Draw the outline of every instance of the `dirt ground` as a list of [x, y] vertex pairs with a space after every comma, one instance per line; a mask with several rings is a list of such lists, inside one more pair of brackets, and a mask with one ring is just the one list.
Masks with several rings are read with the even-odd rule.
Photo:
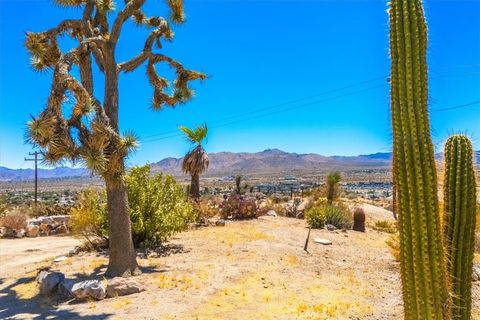
[[[0, 286], [0, 318], [25, 319], [244, 319], [402, 319], [402, 310], [399, 265], [393, 258], [385, 242], [392, 235], [368, 229], [366, 233], [318, 230], [312, 230], [307, 254], [303, 249], [308, 230], [305, 221], [279, 217], [264, 217], [251, 221], [227, 221], [226, 227], [212, 227], [189, 230], [172, 239], [161, 254], [137, 259], [143, 268], [143, 274], [136, 278], [147, 287], [147, 291], [134, 295], [82, 303], [41, 298], [36, 295], [35, 280], [36, 270], [1, 279]], [[70, 258], [58, 263], [49, 263], [51, 269], [64, 272], [68, 278], [80, 279], [96, 277], [101, 279], [108, 259], [103, 254], [88, 253]], [[392, 220], [391, 213], [382, 209], [366, 207], [367, 217], [371, 215], [373, 219]], [[331, 240], [333, 244], [326, 246], [315, 243], [314, 238], [323, 238]], [[476, 294], [480, 293], [478, 282], [475, 286]], [[10, 258], [2, 255], [2, 262]], [[478, 306], [475, 315], [479, 315]]]
[[33, 238], [11, 239], [0, 239], [0, 259], [1, 263], [0, 270], [0, 278], [4, 279], [8, 277], [12, 278], [29, 272], [35, 270], [35, 266], [45, 260], [50, 258], [67, 254], [74, 247], [81, 244], [81, 240], [68, 236], [56, 236], [52, 237], [41, 237]]

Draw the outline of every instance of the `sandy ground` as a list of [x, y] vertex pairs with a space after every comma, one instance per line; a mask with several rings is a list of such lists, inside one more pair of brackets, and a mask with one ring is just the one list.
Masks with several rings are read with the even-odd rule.
[[[368, 229], [366, 233], [317, 230], [312, 230], [308, 254], [303, 248], [308, 230], [305, 221], [286, 218], [263, 217], [257, 220], [227, 222], [226, 227], [211, 227], [187, 231], [172, 239], [162, 254], [137, 259], [143, 268], [143, 274], [135, 278], [147, 287], [147, 291], [129, 296], [82, 303], [41, 298], [36, 295], [35, 280], [36, 272], [27, 272], [14, 277], [2, 278], [0, 285], [0, 318], [25, 319], [231, 319], [361, 319], [378, 320], [402, 318], [402, 305], [398, 263], [393, 258], [385, 242], [391, 235]], [[88, 253], [49, 265], [51, 269], [64, 272], [68, 278], [80, 279], [96, 277], [101, 279], [107, 263], [107, 256], [95, 253]], [[329, 247], [314, 243], [314, 238], [325, 238], [334, 242]], [[392, 219], [391, 213], [383, 210], [384, 220]], [[382, 211], [375, 209], [376, 218], [381, 218]], [[478, 295], [478, 283], [474, 287]]]
[[41, 237], [33, 238], [11, 239], [0, 239], [0, 278], [15, 277], [33, 270], [38, 263], [50, 258], [67, 254], [73, 248], [81, 243], [81, 240], [68, 236], [56, 236], [54, 237]]

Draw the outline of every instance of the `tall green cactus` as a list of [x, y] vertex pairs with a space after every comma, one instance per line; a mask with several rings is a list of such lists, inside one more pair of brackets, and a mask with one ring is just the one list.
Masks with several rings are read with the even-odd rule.
[[426, 62], [427, 32], [421, 0], [392, 0], [390, 4], [391, 103], [393, 142], [394, 172], [397, 196], [397, 204], [399, 219], [401, 276], [402, 280], [405, 320], [450, 319], [450, 304], [444, 250], [442, 244], [442, 231], [440, 225], [434, 150], [430, 135], [430, 128], [427, 109], [427, 66]]
[[452, 314], [453, 319], [469, 320], [471, 316], [471, 305], [472, 301], [471, 292], [472, 270], [475, 245], [476, 199], [476, 184], [473, 163], [473, 149], [470, 141], [465, 135], [453, 135], [447, 140], [444, 153], [445, 159], [444, 194], [445, 207], [444, 212], [444, 238], [449, 258], [449, 262], [447, 266], [451, 280], [453, 301]]

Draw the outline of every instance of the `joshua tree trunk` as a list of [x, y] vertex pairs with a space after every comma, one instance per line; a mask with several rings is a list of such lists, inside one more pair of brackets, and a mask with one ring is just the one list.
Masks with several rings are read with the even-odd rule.
[[126, 188], [123, 178], [108, 177], [106, 181], [107, 200], [109, 228], [109, 263], [106, 275], [107, 277], [124, 276], [134, 275], [140, 273], [136, 260], [136, 256], [133, 244], [131, 232], [131, 226]]
[[[109, 277], [122, 276], [127, 276], [139, 273], [131, 232], [131, 224], [128, 203], [128, 199], [123, 175], [125, 171], [123, 156], [112, 156], [109, 165], [112, 168], [106, 172], [110, 173], [104, 177], [106, 184], [108, 213], [109, 231], [109, 263], [106, 275]], [[119, 132], [118, 115], [119, 100], [118, 91], [118, 74], [114, 57], [112, 50], [109, 55], [106, 56], [105, 61], [107, 65], [105, 81], [105, 93], [104, 108], [113, 130], [117, 133]]]
[[199, 175], [197, 174], [193, 174], [191, 178], [191, 181], [190, 194], [192, 198], [196, 199], [200, 197], [200, 193], [199, 188], [200, 188]]

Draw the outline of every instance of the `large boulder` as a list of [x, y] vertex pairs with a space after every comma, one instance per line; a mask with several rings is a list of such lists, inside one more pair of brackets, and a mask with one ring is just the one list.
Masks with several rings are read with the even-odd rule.
[[23, 229], [19, 229], [21, 230], [16, 231], [16, 235], [14, 235], [18, 238], [22, 238], [26, 235], [26, 231]]
[[114, 297], [128, 295], [141, 292], [141, 291], [145, 291], [145, 287], [137, 282], [136, 280], [129, 278], [116, 277], [108, 281], [107, 288], [107, 297]]
[[64, 234], [68, 232], [68, 231], [67, 227], [63, 224], [60, 225], [54, 228], [51, 232], [51, 234], [57, 235], [58, 234]]
[[39, 285], [39, 290], [40, 294], [44, 295], [48, 295], [53, 293], [58, 287], [58, 285], [64, 281], [65, 280], [65, 276], [63, 273], [59, 272], [55, 272], [41, 271], [37, 277], [37, 281]]
[[26, 236], [29, 237], [37, 237], [39, 234], [39, 226], [35, 225], [28, 225], [27, 228]]
[[71, 289], [71, 292], [74, 297], [79, 300], [84, 300], [90, 298], [96, 299], [97, 300], [101, 300], [105, 298], [106, 294], [106, 289], [104, 285], [98, 280], [88, 280], [80, 282], [74, 284]]
[[53, 229], [52, 225], [44, 223], [41, 223], [39, 226], [39, 234], [43, 236], [46, 236], [50, 235], [50, 234]]

